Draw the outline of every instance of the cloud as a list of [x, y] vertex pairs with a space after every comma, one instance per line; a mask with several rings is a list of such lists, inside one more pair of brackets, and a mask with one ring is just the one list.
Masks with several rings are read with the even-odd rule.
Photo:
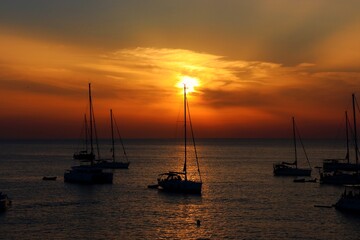
[[174, 0], [170, 1], [154, 0], [150, 2], [146, 1], [88, 1], [83, 0], [75, 1], [65, 0], [60, 2], [42, 1], [22, 2], [20, 7], [19, 1], [2, 1], [0, 9], [0, 29], [20, 33], [53, 41], [57, 41], [67, 45], [68, 43], [100, 49], [119, 49], [151, 46], [155, 48], [182, 49], [188, 49], [198, 52], [206, 52], [249, 61], [257, 61], [276, 62], [287, 66], [296, 65], [302, 62], [314, 62], [318, 57], [318, 49], [328, 40], [335, 46], [337, 42], [328, 39], [334, 35], [341, 32], [345, 28], [354, 26], [351, 31], [357, 35], [359, 31], [355, 24], [359, 24], [358, 10], [360, 6], [359, 1], [350, 0], [345, 3], [337, 0], [295, 1], [278, 0], [270, 1], [196, 0], [192, 1]]
[[[279, 121], [293, 115], [300, 115], [307, 119], [315, 119], [319, 122], [336, 115], [340, 116], [348, 106], [351, 93], [360, 90], [360, 73], [356, 71], [324, 71], [323, 65], [310, 62], [299, 63], [293, 66], [287, 66], [276, 62], [250, 61], [214, 54], [183, 49], [144, 47], [128, 48], [102, 52], [87, 51], [73, 47], [47, 43], [47, 51], [41, 53], [42, 42], [35, 39], [8, 38], [0, 37], [1, 41], [11, 46], [9, 39], [15, 39], [14, 43], [22, 45], [14, 53], [8, 48], [0, 57], [0, 82], [2, 97], [10, 106], [11, 99], [16, 99], [13, 109], [21, 110], [23, 99], [37, 98], [37, 113], [53, 111], [53, 116], [57, 114], [53, 107], [61, 106], [74, 114], [84, 109], [76, 106], [85, 104], [87, 91], [87, 83], [92, 82], [93, 92], [96, 102], [97, 111], [105, 120], [108, 107], [114, 107], [117, 112], [126, 112], [127, 118], [133, 124], [143, 124], [142, 120], [163, 125], [166, 119], [162, 116], [176, 115], [176, 108], [182, 96], [181, 89], [175, 87], [181, 76], [185, 75], [198, 78], [200, 83], [195, 92], [190, 94], [191, 106], [195, 107], [203, 122], [210, 118], [217, 122], [223, 121], [235, 128], [239, 118], [248, 126], [256, 127], [260, 119], [266, 120], [270, 126], [272, 121], [276, 126], [280, 126]], [[31, 56], [37, 51], [41, 52], [33, 61]], [[49, 98], [45, 107], [39, 104]], [[202, 123], [210, 128], [212, 123]], [[6, 44], [1, 47], [6, 50]], [[81, 99], [81, 103], [75, 102]], [[139, 127], [134, 125], [133, 129]]]
[[[291, 104], [315, 106], [310, 101], [320, 102], [324, 105], [326, 101], [339, 102], [347, 95], [359, 88], [359, 72], [324, 72], [317, 64], [305, 62], [294, 66], [284, 66], [278, 63], [257, 61], [247, 61], [228, 58], [224, 56], [181, 49], [159, 48], [144, 48], [139, 47], [118, 50], [99, 54], [69, 51], [61, 51], [60, 55], [62, 60], [58, 62], [51, 61], [49, 66], [43, 65], [47, 58], [39, 56], [39, 60], [32, 63], [28, 60], [20, 66], [27, 72], [21, 75], [22, 69], [7, 65], [2, 65], [2, 86], [12, 90], [31, 91], [35, 94], [50, 94], [77, 95], [79, 91], [83, 91], [87, 82], [95, 82], [97, 97], [105, 99], [116, 99], [149, 105], [168, 100], [178, 92], [175, 86], [181, 76], [188, 75], [200, 79], [200, 85], [196, 90], [196, 101], [204, 107], [215, 108], [253, 107], [276, 111]], [[26, 60], [32, 52], [27, 53], [26, 49], [31, 49], [33, 42], [21, 46]], [[58, 50], [48, 43], [49, 48], [56, 50], [46, 54], [57, 59]], [[30, 83], [33, 88], [26, 88]], [[13, 71], [12, 75], [6, 73]], [[28, 79], [29, 75], [34, 75]], [[319, 100], [318, 96], [323, 96]], [[70, 59], [67, 63], [66, 59]]]
[[100, 71], [116, 79], [124, 79], [128, 77], [135, 80], [141, 81], [143, 75], [149, 78], [147, 82], [155, 81], [157, 85], [161, 81], [165, 81], [167, 77], [169, 82], [176, 81], [176, 76], [185, 75], [189, 75], [199, 78], [203, 86], [210, 88], [233, 88], [249, 81], [261, 83], [263, 79], [267, 77], [268, 72], [280, 67], [280, 64], [253, 61], [253, 62], [246, 61], [230, 60], [224, 57], [206, 53], [201, 53], [183, 49], [151, 48], [136, 48], [132, 49], [124, 49], [102, 56], [100, 61], [95, 64], [87, 65], [83, 66]]
[[135, 48], [119, 50], [102, 56], [96, 68], [112, 78], [121, 81], [129, 80], [138, 88], [137, 92], [140, 96], [150, 90], [157, 93], [147, 95], [146, 101], [151, 101], [151, 97], [155, 97], [155, 101], [163, 100], [176, 93], [175, 85], [179, 75], [188, 75], [200, 79], [200, 85], [197, 89], [195, 101], [203, 107], [219, 109], [226, 108], [255, 108], [264, 112], [272, 112], [276, 114], [290, 112], [301, 112], [308, 111], [307, 115], [314, 114], [330, 104], [338, 109], [344, 108], [351, 93], [360, 89], [360, 72], [322, 72], [315, 63], [301, 63], [296, 66], [290, 67], [276, 63], [256, 61], [247, 61], [235, 60], [213, 54], [196, 52], [182, 49], [154, 48]]
[[58, 95], [65, 96], [78, 96], [83, 94], [80, 94], [80, 89], [74, 88], [70, 88], [55, 86], [51, 84], [44, 82], [36, 82], [29, 80], [22, 80], [8, 79], [10, 80], [4, 79], [0, 79], [0, 88], [5, 89], [8, 91], [26, 92], [28, 93], [30, 92], [34, 94], [41, 94], [54, 96]]

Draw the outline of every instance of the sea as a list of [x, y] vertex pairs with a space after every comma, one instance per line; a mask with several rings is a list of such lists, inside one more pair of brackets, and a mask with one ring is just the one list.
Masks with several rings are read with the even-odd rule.
[[[330, 207], [338, 200], [344, 189], [340, 186], [323, 185], [318, 183], [294, 183], [294, 177], [273, 177], [273, 163], [294, 160], [294, 147], [291, 139], [199, 139], [196, 143], [203, 186], [201, 195], [172, 194], [148, 188], [148, 185], [157, 183], [158, 174], [169, 171], [181, 171], [184, 163], [184, 142], [174, 139], [123, 139], [124, 145], [130, 164], [129, 169], [109, 170], [114, 172], [114, 184], [96, 185], [81, 185], [64, 183], [63, 176], [65, 170], [79, 163], [72, 159], [72, 154], [78, 149], [79, 140], [22, 140], [0, 141], [0, 190], [8, 195], [12, 200], [12, 206], [5, 212], [0, 214], [0, 239], [360, 239], [360, 216], [353, 213], [344, 213]], [[316, 166], [320, 166], [323, 158], [341, 158], [345, 156], [346, 143], [341, 140], [303, 140], [307, 155], [313, 168], [312, 177], [318, 178]], [[101, 140], [99, 144], [101, 154], [105, 157], [110, 155], [110, 140]], [[192, 164], [194, 155], [189, 149], [188, 158], [190, 176], [196, 177], [197, 168]], [[306, 167], [306, 161], [301, 146], [298, 146], [299, 165]], [[57, 181], [42, 181], [43, 176], [57, 176]], [[121, 159], [123, 151], [119, 143], [116, 147], [117, 156]]]

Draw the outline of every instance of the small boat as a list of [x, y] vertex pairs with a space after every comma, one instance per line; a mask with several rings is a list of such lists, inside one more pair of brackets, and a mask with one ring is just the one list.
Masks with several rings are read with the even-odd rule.
[[[70, 170], [66, 170], [64, 174], [64, 182], [72, 183], [87, 184], [102, 184], [106, 183], [111, 184], [113, 183], [113, 173], [109, 172], [104, 172], [102, 168], [97, 167], [94, 163], [94, 159], [90, 158], [92, 159], [83, 161], [87, 164], [77, 166], [73, 166]], [[90, 135], [90, 154], [94, 155], [93, 138], [93, 129], [96, 135], [95, 119], [94, 117], [93, 110], [91, 92], [91, 85], [89, 82], [89, 99], [90, 125], [89, 129]]]
[[[130, 163], [128, 160], [124, 145], [118, 128], [115, 120], [113, 117], [113, 113], [111, 108], [110, 110], [110, 118], [111, 126], [112, 146], [111, 150], [112, 154], [112, 159], [107, 160], [105, 159], [96, 160], [95, 166], [100, 168], [109, 169], [128, 169]], [[114, 128], [114, 121], [116, 126], [118, 135], [119, 135], [120, 142], [122, 146], [125, 161], [124, 162], [120, 161], [116, 161], [115, 151], [115, 147]]]
[[[196, 149], [195, 141], [193, 140], [197, 168], [198, 172], [199, 180], [189, 179], [188, 175], [187, 164], [187, 116], [188, 104], [186, 96], [186, 84], [184, 84], [184, 166], [182, 172], [177, 172], [171, 171], [164, 173], [159, 174], [157, 181], [158, 181], [158, 188], [164, 191], [169, 192], [174, 192], [190, 194], [201, 194], [202, 187], [202, 183], [200, 171]], [[192, 127], [191, 119], [189, 113], [190, 126], [193, 139], [194, 140], [194, 137]]]
[[335, 206], [334, 204], [335, 209], [342, 211], [347, 211], [355, 213], [360, 213], [360, 185], [345, 185], [345, 189], [340, 198], [336, 203]]
[[159, 174], [158, 181], [158, 186], [165, 191], [172, 192], [188, 193], [197, 194], [201, 194], [202, 182], [195, 181], [186, 179], [185, 176], [186, 176], [185, 172], [172, 172], [170, 171], [166, 173]]
[[44, 176], [42, 179], [46, 181], [55, 181], [57, 178], [57, 176]]
[[293, 162], [282, 162], [274, 164], [273, 165], [273, 174], [276, 176], [310, 176], [311, 174], [311, 166], [304, 147], [301, 140], [300, 135], [299, 138], [301, 143], [306, 157], [309, 168], [299, 168], [298, 165], [297, 147], [296, 140], [296, 135], [297, 131], [294, 117], [292, 118], [293, 128], [293, 133], [295, 156], [295, 161]]
[[6, 211], [8, 208], [9, 207], [10, 207], [12, 202], [11, 201], [7, 195], [1, 192], [0, 193], [0, 212]]

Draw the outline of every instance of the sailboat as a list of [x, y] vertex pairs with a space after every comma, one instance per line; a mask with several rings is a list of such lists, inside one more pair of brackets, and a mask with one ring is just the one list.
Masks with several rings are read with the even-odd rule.
[[[188, 178], [187, 163], [187, 115], [188, 105], [186, 91], [186, 84], [184, 84], [184, 166], [182, 172], [178, 172], [170, 171], [165, 173], [159, 174], [157, 181], [158, 181], [158, 186], [161, 190], [169, 192], [187, 193], [194, 194], [201, 194], [202, 187], [202, 183], [199, 165], [197, 155], [195, 141], [194, 142], [195, 155], [196, 159], [196, 163], [198, 168], [199, 180], [193, 180]], [[194, 140], [194, 136], [192, 128], [191, 119], [189, 113], [190, 126], [193, 139]]]
[[74, 152], [73, 159], [85, 161], [90, 161], [95, 159], [95, 155], [93, 152], [89, 152], [88, 145], [88, 133], [89, 129], [88, 128], [86, 114], [84, 114], [84, 118], [85, 140], [85, 149], [79, 151], [75, 153]]
[[292, 117], [293, 132], [294, 148], [294, 154], [295, 152], [294, 158], [295, 158], [294, 162], [284, 162], [273, 164], [273, 172], [275, 176], [310, 176], [312, 171], [310, 165], [309, 159], [308, 158], [304, 147], [301, 140], [300, 135], [299, 138], [301, 143], [309, 166], [309, 168], [299, 168], [298, 165], [297, 146], [296, 141], [297, 143], [296, 136], [296, 130], [295, 119], [296, 118]]
[[116, 121], [115, 120], [115, 124], [117, 128], [117, 130], [124, 154], [125, 162], [120, 161], [116, 161], [115, 151], [115, 147], [114, 128], [114, 121], [112, 109], [110, 109], [110, 118], [111, 126], [112, 146], [111, 150], [112, 154], [112, 159], [110, 160], [97, 160], [96, 164], [94, 164], [98, 167], [108, 169], [128, 169], [130, 163], [128, 160], [124, 146], [123, 142], [121, 137], [117, 126]]
[[350, 184], [360, 184], [359, 165], [358, 166], [359, 156], [359, 152], [357, 140], [357, 135], [356, 112], [356, 108], [355, 110], [356, 101], [355, 94], [352, 94], [353, 117], [353, 123], [354, 139], [355, 161], [355, 166], [349, 163], [348, 168], [349, 169], [336, 169], [330, 172], [325, 172], [327, 171], [320, 172], [320, 183], [327, 184], [335, 184], [339, 185]]
[[[100, 168], [95, 166], [93, 158], [88, 161], [86, 161], [86, 165], [73, 166], [70, 170], [66, 170], [64, 174], [64, 181], [70, 183], [91, 184], [100, 184], [107, 183], [112, 184], [113, 180], [113, 173], [109, 172], [105, 172]], [[93, 129], [96, 130], [95, 125], [95, 121], [93, 111], [91, 92], [91, 85], [89, 82], [89, 96], [90, 128], [89, 126], [90, 134], [90, 154], [94, 155], [93, 138]]]
[[11, 207], [11, 201], [7, 195], [8, 194], [5, 194], [1, 192], [0, 193], [0, 212], [2, 212], [6, 210], [10, 205]]
[[359, 165], [355, 163], [351, 163], [350, 161], [349, 136], [349, 128], [350, 124], [348, 118], [348, 114], [346, 110], [345, 112], [346, 132], [346, 153], [345, 158], [341, 159], [324, 159], [323, 162], [322, 170], [325, 174], [326, 172], [341, 171], [353, 171], [360, 170]]

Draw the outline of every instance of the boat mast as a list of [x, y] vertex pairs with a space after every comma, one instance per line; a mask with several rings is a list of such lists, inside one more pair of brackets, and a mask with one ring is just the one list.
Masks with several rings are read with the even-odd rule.
[[345, 111], [346, 127], [346, 138], [347, 150], [345, 159], [347, 160], [347, 163], [349, 163], [349, 144], [348, 129], [348, 124], [349, 126], [348, 120], [348, 116], [347, 111]]
[[87, 123], [86, 114], [84, 114], [84, 120], [85, 126], [84, 124], [85, 128], [85, 139], [86, 153], [88, 153], [88, 128]]
[[112, 158], [114, 163], [115, 161], [115, 149], [114, 144], [115, 146], [114, 141], [114, 136], [113, 121], [113, 116], [112, 109], [110, 109], [110, 114], [111, 124], [111, 128], [112, 144]]
[[[113, 122], [115, 127], [116, 127], [117, 133], [119, 137], [119, 140], [121, 144], [123, 151], [124, 156], [126, 161], [129, 162], [127, 156], [123, 141], [118, 127], [116, 120], [113, 116], [112, 118]], [[115, 137], [114, 140], [115, 142]], [[115, 157], [114, 158], [115, 160]]]
[[[356, 95], [352, 94], [353, 111], [353, 120], [354, 128], [355, 144], [355, 151], [356, 161], [356, 165], [358, 165], [358, 150], [357, 135], [356, 120], [355, 103], [355, 96]], [[358, 173], [358, 170], [357, 171]]]
[[297, 169], [297, 153], [296, 138], [296, 134], [295, 121], [294, 117], [292, 117], [293, 129], [293, 136], [294, 144], [294, 148], [295, 152], [294, 150], [295, 158], [295, 165]]
[[186, 84], [184, 84], [184, 159], [185, 157], [183, 172], [184, 170], [185, 176], [185, 181], [187, 181], [187, 133], [186, 124], [187, 126], [186, 119], [186, 88]]
[[[89, 101], [90, 107], [89, 105], [90, 113], [90, 140], [91, 154], [93, 154], [93, 149], [94, 151], [93, 146], [93, 119], [92, 106], [91, 89], [91, 83], [89, 83]], [[91, 157], [91, 165], [93, 164], [93, 160]]]

